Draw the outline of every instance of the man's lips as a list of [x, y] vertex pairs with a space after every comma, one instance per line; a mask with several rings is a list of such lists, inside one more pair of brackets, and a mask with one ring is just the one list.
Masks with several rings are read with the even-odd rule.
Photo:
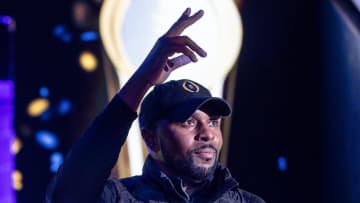
[[210, 147], [205, 147], [207, 148], [203, 148], [196, 150], [195, 149], [195, 154], [199, 156], [200, 158], [205, 159], [212, 159], [214, 158], [216, 154], [216, 150], [214, 150], [214, 149]]

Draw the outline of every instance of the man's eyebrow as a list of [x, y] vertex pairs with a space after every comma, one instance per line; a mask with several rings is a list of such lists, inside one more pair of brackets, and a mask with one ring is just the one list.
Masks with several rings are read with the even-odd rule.
[[214, 120], [221, 119], [224, 117], [217, 115], [212, 116], [208, 117], [211, 119], [209, 120]]

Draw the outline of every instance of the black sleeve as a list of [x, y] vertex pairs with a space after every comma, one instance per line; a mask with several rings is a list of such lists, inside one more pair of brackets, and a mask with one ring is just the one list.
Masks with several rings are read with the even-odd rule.
[[117, 160], [121, 147], [124, 143], [132, 123], [137, 116], [122, 100], [115, 96], [101, 114], [93, 121], [92, 125], [88, 128], [80, 139], [75, 143], [53, 181], [49, 186], [46, 196], [46, 202], [53, 202], [51, 203], [64, 202], [68, 203], [77, 202], [95, 202], [99, 199], [105, 183], [113, 167]]
[[118, 189], [117, 191], [116, 183], [112, 182], [114, 181], [109, 180], [105, 185], [99, 200], [98, 199], [97, 203], [114, 203], [119, 202]]

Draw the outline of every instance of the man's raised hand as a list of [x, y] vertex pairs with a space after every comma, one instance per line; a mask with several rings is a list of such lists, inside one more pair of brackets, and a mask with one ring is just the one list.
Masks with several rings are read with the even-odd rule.
[[[193, 24], [203, 16], [204, 12], [201, 10], [197, 11], [195, 14], [191, 15], [191, 9], [187, 8], [180, 17], [170, 28], [164, 35], [159, 38], [154, 46], [138, 70], [138, 74], [141, 74], [149, 83], [153, 85], [162, 83], [168, 78], [172, 71], [191, 62], [195, 62], [198, 60], [196, 54], [202, 57], [207, 56], [206, 52], [191, 39], [187, 36], [181, 36], [181, 33], [188, 27]], [[170, 58], [175, 54], [181, 54], [174, 58]]]

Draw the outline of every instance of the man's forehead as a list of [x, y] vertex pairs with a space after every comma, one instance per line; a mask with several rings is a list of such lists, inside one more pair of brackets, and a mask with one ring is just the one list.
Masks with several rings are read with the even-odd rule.
[[222, 118], [222, 116], [215, 114], [211, 114], [211, 111], [210, 113], [202, 110], [201, 109], [197, 109], [189, 118], [193, 118], [192, 117], [196, 118], [200, 117], [202, 118], [217, 119]]

